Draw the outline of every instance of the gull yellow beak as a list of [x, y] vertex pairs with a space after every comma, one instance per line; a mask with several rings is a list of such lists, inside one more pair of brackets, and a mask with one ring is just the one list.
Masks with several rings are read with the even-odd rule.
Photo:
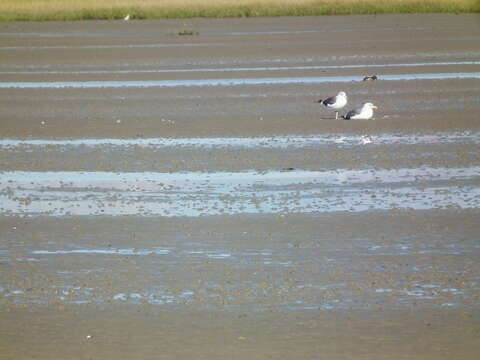
[[378, 109], [378, 107], [374, 105], [373, 104], [372, 109]]

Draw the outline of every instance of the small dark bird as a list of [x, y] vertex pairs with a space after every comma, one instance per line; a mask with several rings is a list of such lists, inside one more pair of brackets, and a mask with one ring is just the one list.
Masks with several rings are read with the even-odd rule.
[[363, 81], [367, 81], [369, 82], [376, 81], [378, 79], [377, 75], [368, 75], [370, 76], [365, 76], [363, 79]]
[[347, 103], [347, 96], [345, 92], [341, 91], [335, 96], [333, 96], [323, 100], [318, 100], [318, 103], [320, 103], [326, 107], [335, 110], [336, 115], [336, 119], [338, 119], [338, 110], [343, 108]]

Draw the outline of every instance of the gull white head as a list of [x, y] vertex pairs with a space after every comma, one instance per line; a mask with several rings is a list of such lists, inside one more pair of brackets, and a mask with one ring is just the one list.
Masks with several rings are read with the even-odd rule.
[[373, 104], [368, 102], [369, 103], [365, 103], [363, 106], [370, 109], [378, 109], [378, 107]]
[[350, 111], [342, 117], [347, 120], [354, 120], [358, 119], [365, 120], [371, 119], [373, 116], [373, 109], [377, 109], [377, 106], [376, 106], [371, 103], [366, 103], [361, 106], [362, 107]]
[[336, 117], [334, 118], [338, 119], [338, 110], [343, 108], [347, 103], [347, 97], [345, 92], [341, 91], [335, 96], [334, 96], [321, 100], [317, 102], [320, 103], [325, 106], [325, 107], [330, 109], [335, 110]]
[[357, 117], [359, 119], [369, 119], [373, 117], [373, 110], [378, 108], [377, 107], [377, 106], [369, 102], [364, 104], [360, 112]]

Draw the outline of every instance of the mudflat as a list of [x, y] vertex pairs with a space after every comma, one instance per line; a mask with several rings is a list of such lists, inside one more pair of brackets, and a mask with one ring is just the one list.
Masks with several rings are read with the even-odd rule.
[[[103, 21], [1, 24], [0, 34], [0, 358], [11, 359], [134, 359], [221, 359], [404, 359], [477, 359], [479, 355], [480, 233], [480, 100], [480, 17], [476, 15], [384, 15], [211, 20]], [[350, 99], [343, 112], [369, 100], [380, 107], [371, 121], [334, 120], [335, 115], [316, 101], [344, 90]], [[375, 74], [379, 80], [367, 83], [362, 77]], [[178, 35], [186, 27], [195, 35]]]
[[[1, 81], [46, 83], [47, 88], [0, 88], [0, 104], [2, 108], [2, 136], [15, 138], [40, 137], [142, 137], [241, 136], [328, 132], [374, 132], [477, 129], [478, 79], [414, 79], [414, 75], [463, 72], [478, 73], [478, 57], [479, 15], [411, 15], [357, 16], [170, 21], [14, 23], [3, 24], [1, 36]], [[330, 113], [320, 110], [315, 100], [336, 94], [340, 90], [347, 90], [351, 108], [370, 99], [382, 105], [375, 122], [361, 123], [333, 121]], [[375, 73], [413, 75], [398, 81], [361, 82], [364, 76]], [[214, 86], [216, 79], [260, 80], [258, 84], [237, 82], [232, 86]], [[180, 37], [177, 32], [186, 26], [199, 34]], [[54, 88], [69, 80], [75, 82], [78, 88]], [[310, 83], [311, 78], [324, 77], [326, 82]], [[162, 81], [158, 86], [148, 87], [147, 81]], [[195, 80], [206, 80], [205, 86], [195, 86]], [[335, 76], [349, 77], [345, 82], [335, 81]], [[272, 78], [285, 80], [280, 84], [271, 85]], [[95, 80], [101, 82], [98, 87], [88, 88]], [[108, 88], [108, 81], [120, 82]], [[141, 82], [130, 87], [132, 80]]]

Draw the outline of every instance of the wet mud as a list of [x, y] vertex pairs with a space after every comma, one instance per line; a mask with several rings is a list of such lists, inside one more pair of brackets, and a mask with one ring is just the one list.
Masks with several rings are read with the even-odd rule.
[[[178, 36], [175, 30], [186, 26], [181, 20], [2, 24], [0, 34], [0, 358], [81, 359], [143, 358], [254, 359], [328, 358], [333, 359], [477, 359], [479, 354], [480, 254], [480, 100], [480, 24], [478, 15], [385, 15], [259, 19], [187, 20], [198, 36]], [[334, 120], [335, 115], [315, 102], [342, 90], [348, 92], [348, 110], [368, 100], [380, 107], [371, 121]], [[377, 74], [374, 82], [362, 82], [363, 76]]]

